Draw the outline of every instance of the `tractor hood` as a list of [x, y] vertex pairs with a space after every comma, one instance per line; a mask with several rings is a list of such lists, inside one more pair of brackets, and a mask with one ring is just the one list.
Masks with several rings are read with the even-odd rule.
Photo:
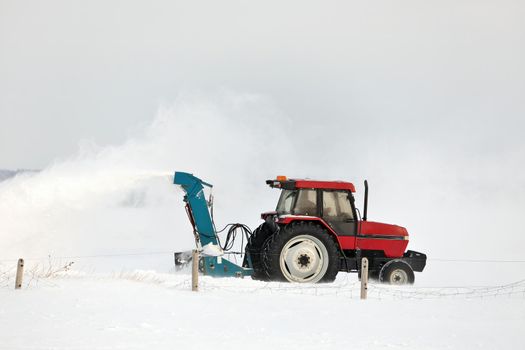
[[360, 221], [359, 230], [359, 235], [370, 236], [385, 236], [389, 238], [395, 239], [395, 238], [399, 239], [408, 240], [408, 231], [403, 227], [396, 225], [377, 222], [367, 221]]

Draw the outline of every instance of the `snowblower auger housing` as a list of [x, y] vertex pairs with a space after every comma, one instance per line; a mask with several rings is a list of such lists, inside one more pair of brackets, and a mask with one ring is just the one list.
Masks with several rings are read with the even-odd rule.
[[[197, 247], [201, 252], [201, 258], [199, 262], [199, 269], [203, 274], [218, 277], [238, 277], [251, 276], [253, 269], [250, 267], [251, 263], [249, 256], [247, 259], [249, 263], [244, 267], [237, 265], [222, 257], [223, 252], [220, 246], [215, 227], [209, 208], [209, 204], [205, 197], [204, 190], [204, 186], [211, 187], [213, 186], [188, 173], [182, 172], [175, 172], [174, 179], [174, 184], [180, 185], [185, 192], [184, 200], [189, 220], [192, 225]], [[190, 259], [186, 251], [179, 253], [175, 253], [175, 264], [179, 265], [187, 263]]]

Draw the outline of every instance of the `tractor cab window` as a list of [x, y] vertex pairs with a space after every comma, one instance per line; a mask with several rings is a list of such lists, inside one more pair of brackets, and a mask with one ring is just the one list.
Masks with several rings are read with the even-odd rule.
[[283, 190], [279, 199], [278, 204], [276, 209], [277, 213], [281, 214], [291, 214], [294, 202], [297, 195], [298, 190]]
[[328, 219], [332, 221], [342, 221], [353, 220], [354, 218], [353, 212], [348, 192], [344, 191], [324, 191], [323, 196], [323, 216]]
[[294, 209], [293, 214], [298, 215], [302, 215], [317, 216], [317, 191], [313, 189], [301, 189], [298, 193], [296, 203]]
[[280, 197], [276, 210], [278, 214], [283, 215], [289, 214], [298, 215], [302, 215], [317, 216], [317, 191], [313, 189], [301, 189], [299, 190], [283, 190]]

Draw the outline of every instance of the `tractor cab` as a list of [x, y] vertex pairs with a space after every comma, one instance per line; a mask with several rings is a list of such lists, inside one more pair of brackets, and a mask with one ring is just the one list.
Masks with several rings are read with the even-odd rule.
[[268, 180], [267, 183], [273, 188], [281, 188], [282, 190], [275, 212], [263, 213], [263, 219], [270, 214], [276, 214], [279, 219], [294, 216], [308, 216], [316, 218], [321, 218], [339, 235], [346, 236], [355, 234], [358, 215], [354, 204], [355, 202], [352, 192], [356, 192], [353, 183], [337, 181], [289, 180], [284, 177], [278, 177], [278, 180]]

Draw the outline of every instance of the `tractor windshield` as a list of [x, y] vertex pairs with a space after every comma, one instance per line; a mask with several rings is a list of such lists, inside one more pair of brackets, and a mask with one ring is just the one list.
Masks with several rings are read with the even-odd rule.
[[298, 190], [283, 190], [281, 193], [280, 199], [279, 199], [276, 210], [278, 214], [291, 214], [292, 212], [292, 207], [295, 201], [295, 196], [296, 198]]
[[312, 189], [302, 189], [300, 190], [283, 190], [276, 209], [277, 213], [281, 215], [286, 214], [315, 216], [317, 213], [317, 194], [316, 190]]

